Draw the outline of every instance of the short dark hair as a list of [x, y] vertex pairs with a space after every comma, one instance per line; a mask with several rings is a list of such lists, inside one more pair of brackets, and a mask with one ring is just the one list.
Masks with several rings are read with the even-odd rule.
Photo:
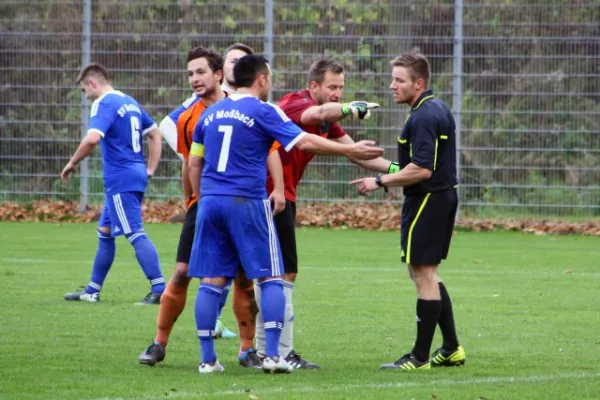
[[308, 86], [313, 81], [319, 84], [323, 83], [325, 76], [326, 72], [330, 72], [334, 74], [340, 74], [344, 73], [344, 68], [342, 64], [334, 60], [328, 59], [319, 59], [312, 64], [309, 70], [308, 79]]
[[227, 48], [224, 53], [224, 57], [226, 57], [229, 52], [233, 50], [240, 50], [244, 52], [248, 55], [254, 54], [254, 50], [250, 47], [242, 43], [238, 42], [236, 42]]
[[102, 78], [108, 82], [110, 81], [110, 77], [108, 72], [106, 68], [99, 63], [93, 62], [84, 67], [79, 74], [76, 80], [76, 83], [79, 84], [90, 75], [94, 75]]
[[233, 70], [235, 85], [239, 88], [249, 88], [260, 74], [265, 74], [269, 72], [268, 61], [263, 55], [251, 54], [241, 57], [235, 64]]
[[429, 61], [425, 55], [417, 51], [409, 51], [411, 52], [406, 52], [400, 55], [389, 63], [394, 67], [403, 67], [407, 69], [412, 80], [414, 82], [418, 79], [423, 79], [425, 82], [425, 88], [429, 87], [430, 69]]
[[197, 46], [188, 51], [187, 62], [200, 58], [205, 58], [207, 61], [209, 66], [214, 73], [218, 70], [223, 70], [224, 60], [223, 56], [216, 50], [211, 48], [207, 49], [201, 46]]

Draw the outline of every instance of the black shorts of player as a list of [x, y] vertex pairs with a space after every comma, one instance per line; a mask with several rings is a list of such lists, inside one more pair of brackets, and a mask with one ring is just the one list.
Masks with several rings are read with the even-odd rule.
[[401, 228], [401, 238], [402, 262], [413, 265], [437, 265], [447, 257], [451, 240], [458, 203], [458, 197], [456, 189], [424, 194], [406, 196], [402, 207]]
[[177, 251], [176, 260], [177, 263], [182, 263], [189, 264], [194, 237], [197, 212], [198, 205], [196, 201], [191, 207], [189, 207], [185, 215], [183, 226], [181, 232]]
[[285, 273], [298, 273], [298, 264], [295, 234], [296, 212], [296, 203], [286, 199], [285, 209], [274, 217], [275, 224], [282, 253], [282, 258]]

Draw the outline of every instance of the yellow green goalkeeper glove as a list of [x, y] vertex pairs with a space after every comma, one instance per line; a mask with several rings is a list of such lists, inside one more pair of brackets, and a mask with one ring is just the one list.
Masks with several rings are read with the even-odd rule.
[[343, 104], [341, 111], [344, 116], [351, 115], [353, 119], [364, 120], [370, 118], [370, 110], [381, 106], [377, 103], [371, 103], [363, 101], [354, 101], [349, 103]]

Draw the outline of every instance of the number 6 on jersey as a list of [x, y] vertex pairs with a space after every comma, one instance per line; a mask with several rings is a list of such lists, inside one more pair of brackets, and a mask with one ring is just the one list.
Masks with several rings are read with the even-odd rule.
[[217, 172], [225, 172], [228, 160], [229, 155], [229, 151], [231, 143], [232, 134], [233, 130], [233, 126], [229, 125], [218, 125], [218, 131], [224, 133], [222, 145], [221, 149], [217, 168]]

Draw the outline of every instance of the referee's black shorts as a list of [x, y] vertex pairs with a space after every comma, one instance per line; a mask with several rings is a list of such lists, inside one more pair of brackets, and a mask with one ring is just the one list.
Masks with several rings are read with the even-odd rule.
[[281, 249], [285, 273], [298, 273], [298, 264], [295, 233], [296, 209], [296, 203], [286, 199], [285, 209], [274, 217], [275, 224]]
[[401, 239], [402, 261], [411, 265], [437, 265], [447, 257], [450, 245], [458, 203], [457, 189], [452, 189], [444, 191], [429, 193], [421, 195], [412, 195], [406, 196], [402, 207], [401, 228]]
[[182, 263], [189, 264], [194, 237], [198, 203], [196, 201], [186, 212], [184, 221], [180, 236], [176, 258], [176, 263]]

